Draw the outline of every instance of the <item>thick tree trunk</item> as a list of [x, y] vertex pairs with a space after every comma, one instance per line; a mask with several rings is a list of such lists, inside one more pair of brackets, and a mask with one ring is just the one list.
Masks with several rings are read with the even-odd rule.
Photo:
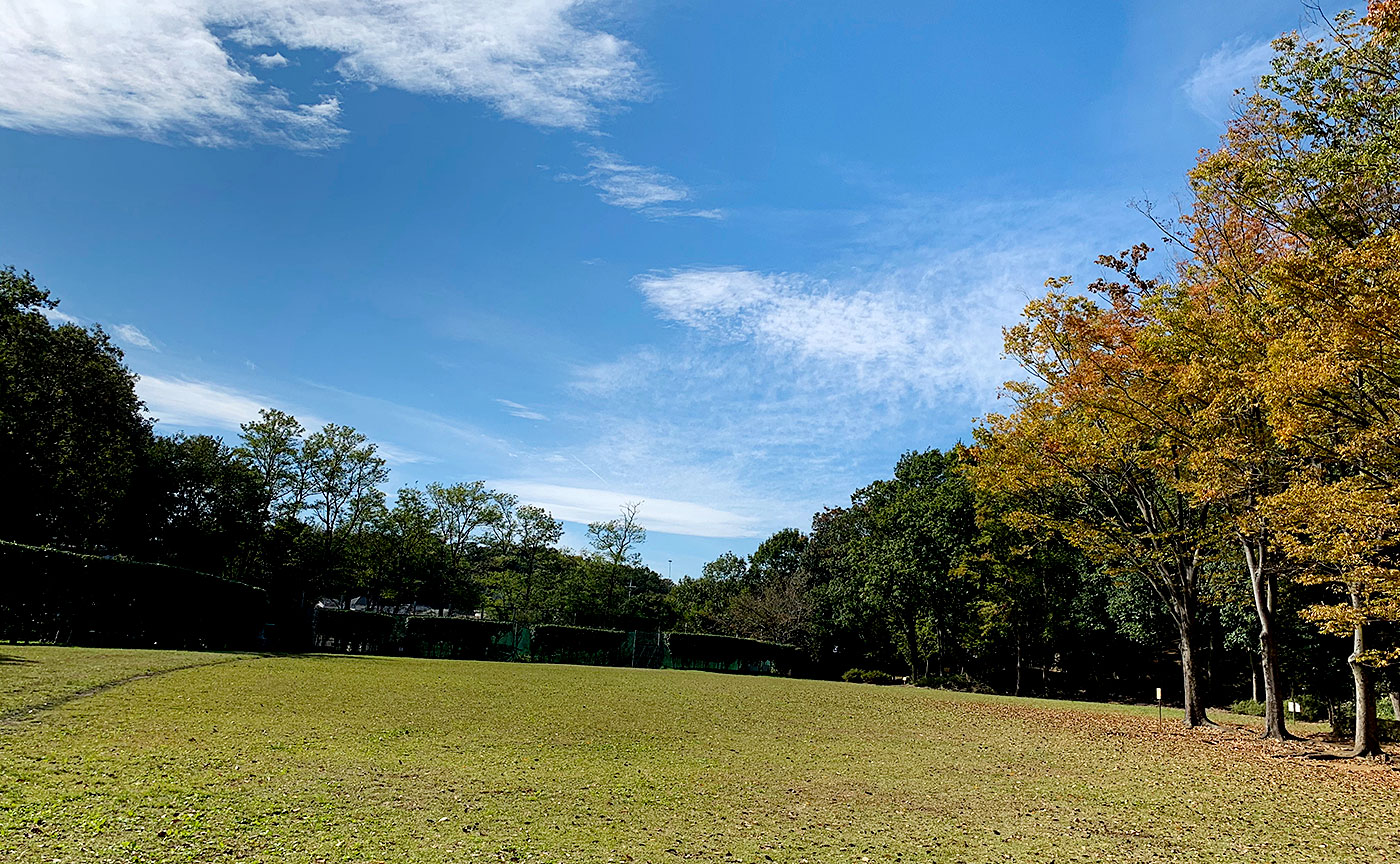
[[[1353, 654], [1347, 659], [1354, 677], [1355, 695], [1355, 728], [1353, 756], [1373, 756], [1382, 754], [1379, 738], [1379, 728], [1376, 709], [1376, 692], [1370, 669], [1361, 662], [1361, 656], [1365, 650], [1365, 625], [1358, 623], [1354, 629]], [[1359, 605], [1359, 599], [1353, 594], [1353, 605]]]
[[1200, 672], [1194, 656], [1195, 630], [1194, 610], [1189, 607], [1179, 609], [1178, 619], [1180, 636], [1180, 657], [1183, 679], [1183, 694], [1184, 724], [1189, 727], [1211, 724], [1206, 712], [1200, 680]]
[[1282, 740], [1294, 738], [1286, 730], [1282, 693], [1279, 686], [1278, 657], [1274, 621], [1276, 590], [1274, 576], [1265, 563], [1263, 543], [1242, 539], [1241, 544], [1250, 577], [1256, 612], [1260, 625], [1260, 665], [1264, 688], [1264, 737]]
[[1396, 720], [1400, 720], [1400, 691], [1393, 690], [1389, 692], [1389, 697], [1392, 708], [1392, 712]]

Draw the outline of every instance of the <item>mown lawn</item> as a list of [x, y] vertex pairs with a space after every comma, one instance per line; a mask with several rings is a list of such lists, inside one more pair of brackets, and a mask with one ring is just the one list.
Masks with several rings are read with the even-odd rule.
[[0, 646], [0, 717], [8, 718], [91, 689], [134, 677], [186, 666], [207, 664], [235, 659], [243, 655], [153, 650], [121, 650], [32, 646]]
[[[1238, 729], [1158, 730], [1155, 711], [963, 695], [923, 690], [668, 671], [321, 656], [254, 658], [140, 678], [0, 727], [0, 861], [101, 862], [791, 861], [1400, 861], [1400, 773], [1392, 765], [1305, 761]], [[65, 665], [64, 649], [0, 648], [10, 658], [42, 650], [47, 665]], [[0, 692], [10, 692], [24, 664], [0, 664]], [[113, 668], [131, 669], [124, 652], [111, 652]], [[72, 652], [73, 663], [93, 664], [91, 652]]]

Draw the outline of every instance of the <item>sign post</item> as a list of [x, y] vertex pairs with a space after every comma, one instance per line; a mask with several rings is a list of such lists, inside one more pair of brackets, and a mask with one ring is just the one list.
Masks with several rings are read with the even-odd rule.
[[1159, 710], [1159, 731], [1162, 725], [1163, 718], [1162, 688], [1158, 687], [1156, 690], [1156, 694]]

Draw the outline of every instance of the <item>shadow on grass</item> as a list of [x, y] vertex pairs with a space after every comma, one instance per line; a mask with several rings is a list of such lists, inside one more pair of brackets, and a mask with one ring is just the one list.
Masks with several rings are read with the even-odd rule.
[[34, 665], [37, 661], [29, 658], [17, 657], [12, 655], [0, 654], [0, 666], [11, 665]]

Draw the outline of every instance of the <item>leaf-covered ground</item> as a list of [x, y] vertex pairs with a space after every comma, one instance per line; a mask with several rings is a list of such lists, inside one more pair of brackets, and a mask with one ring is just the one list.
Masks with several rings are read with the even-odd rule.
[[[1155, 711], [965, 695], [915, 689], [665, 671], [346, 657], [266, 657], [176, 671], [107, 689], [0, 726], [0, 860], [75, 862], [811, 861], [1400, 861], [1400, 771], [1385, 762], [1319, 762], [1299, 757], [1314, 746], [1262, 745], [1250, 729], [1159, 730]], [[12, 689], [16, 665], [0, 665], [0, 693]], [[35, 649], [3, 649], [13, 657]]]

